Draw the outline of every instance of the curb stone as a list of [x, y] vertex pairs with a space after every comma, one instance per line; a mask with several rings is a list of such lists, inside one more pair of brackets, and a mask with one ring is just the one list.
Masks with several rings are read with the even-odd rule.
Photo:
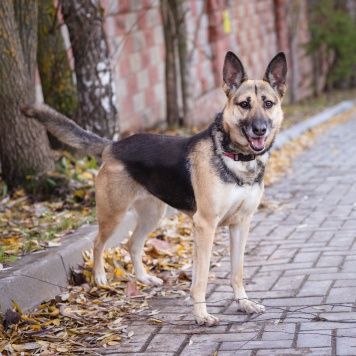
[[[43, 301], [53, 298], [57, 295], [65, 290], [68, 284], [69, 267], [82, 263], [82, 251], [91, 249], [93, 245], [93, 240], [97, 231], [97, 225], [87, 225], [81, 227], [75, 232], [63, 238], [61, 246], [42, 251], [25, 256], [14, 263], [12, 268], [4, 271], [0, 271], [0, 312], [4, 313], [8, 308], [12, 309], [12, 300], [16, 301], [24, 313], [32, 310]], [[280, 148], [292, 139], [296, 139], [305, 132], [318, 125], [328, 121], [335, 116], [340, 114], [350, 109], [355, 105], [355, 101], [344, 101], [334, 106], [326, 109], [320, 113], [285, 130], [279, 133], [275, 141], [273, 148], [275, 150], [282, 149]], [[133, 230], [136, 222], [136, 218], [134, 212], [128, 212], [120, 228], [112, 238], [108, 242], [107, 247], [112, 247], [118, 245], [118, 242], [129, 236], [129, 231]], [[170, 209], [167, 214], [171, 214], [174, 212]]]

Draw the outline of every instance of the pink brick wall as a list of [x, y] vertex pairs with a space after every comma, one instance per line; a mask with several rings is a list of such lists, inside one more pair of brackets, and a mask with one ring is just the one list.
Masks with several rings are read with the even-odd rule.
[[102, 3], [106, 10], [106, 20], [105, 24], [111, 50], [117, 93], [117, 101], [119, 109], [122, 131], [135, 130], [154, 126], [165, 117], [164, 66], [164, 41], [160, 10], [158, 1], [140, 1], [108, 0]]
[[[262, 78], [267, 65], [274, 55], [282, 49], [290, 57], [289, 37], [290, 33], [290, 0], [195, 0], [187, 2], [188, 51], [191, 55], [191, 78], [195, 109], [193, 117], [195, 124], [210, 121], [218, 111], [222, 110], [225, 100], [221, 87], [223, 62], [226, 51], [231, 50], [237, 54], [242, 61], [250, 78]], [[106, 11], [106, 20], [105, 24], [110, 45], [117, 89], [117, 99], [120, 115], [122, 131], [137, 130], [154, 126], [165, 121], [164, 53], [165, 49], [162, 22], [158, 0], [104, 0], [103, 4]], [[311, 95], [311, 75], [312, 65], [311, 58], [306, 56], [300, 45], [308, 40], [309, 32], [307, 26], [306, 0], [301, 0], [301, 11], [298, 24], [296, 72], [298, 76], [297, 89], [297, 99]], [[225, 33], [223, 23], [223, 11], [227, 11], [231, 32]]]

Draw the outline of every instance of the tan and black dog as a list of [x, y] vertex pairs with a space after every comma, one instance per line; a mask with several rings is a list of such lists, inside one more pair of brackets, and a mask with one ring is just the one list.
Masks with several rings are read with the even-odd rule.
[[133, 209], [137, 215], [137, 225], [128, 243], [137, 280], [148, 285], [160, 285], [164, 281], [147, 273], [142, 263], [144, 242], [149, 233], [154, 230], [165, 212], [167, 204], [182, 211], [192, 217], [195, 231], [193, 274], [191, 293], [193, 299], [195, 320], [198, 324], [215, 325], [219, 322], [217, 317], [208, 314], [205, 301], [211, 251], [216, 227], [224, 225], [229, 226], [231, 251], [231, 283], [239, 309], [248, 313], [264, 312], [264, 306], [248, 300], [243, 284], [244, 251], [251, 219], [259, 204], [264, 190], [263, 179], [265, 166], [269, 158], [269, 151], [283, 119], [281, 101], [286, 89], [287, 62], [284, 53], [278, 53], [269, 64], [263, 80], [248, 80], [241, 62], [231, 51], [225, 57], [223, 72], [223, 89], [227, 96], [227, 104], [208, 129], [189, 138], [149, 134], [137, 134], [117, 142], [107, 140], [82, 129], [72, 121], [46, 106], [28, 106], [22, 109], [26, 116], [35, 118], [46, 126], [47, 130], [70, 146], [83, 149], [88, 153], [101, 158], [102, 164], [96, 180], [96, 201], [99, 230], [94, 243], [94, 269], [96, 284], [101, 285], [107, 283], [103, 264], [102, 255], [105, 243], [114, 233], [128, 210]]

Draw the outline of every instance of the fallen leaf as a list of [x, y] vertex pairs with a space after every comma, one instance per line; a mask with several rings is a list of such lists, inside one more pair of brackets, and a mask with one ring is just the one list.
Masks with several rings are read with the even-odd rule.
[[135, 280], [131, 280], [127, 283], [126, 290], [126, 295], [129, 297], [141, 295], [142, 293], [138, 290], [136, 281]]
[[178, 279], [191, 281], [192, 279], [192, 275], [193, 274], [189, 273], [183, 271], [179, 274]]
[[21, 319], [21, 315], [19, 312], [15, 312], [10, 309], [7, 309], [5, 314], [4, 327], [6, 331], [11, 325], [15, 325], [19, 323]]
[[40, 348], [42, 345], [38, 343], [32, 342], [28, 343], [18, 345], [12, 344], [13, 349], [20, 352], [23, 351], [32, 350]]

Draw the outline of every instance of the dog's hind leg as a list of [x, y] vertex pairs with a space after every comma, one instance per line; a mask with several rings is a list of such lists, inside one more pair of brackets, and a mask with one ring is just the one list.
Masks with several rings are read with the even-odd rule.
[[128, 242], [128, 247], [131, 257], [135, 273], [136, 279], [142, 283], [149, 285], [160, 285], [164, 282], [156, 277], [147, 273], [143, 265], [142, 260], [143, 249], [145, 240], [150, 233], [156, 228], [160, 220], [164, 216], [166, 209], [166, 204], [152, 196], [137, 201], [133, 204], [133, 208], [136, 212], [137, 216], [137, 224], [133, 233]]
[[97, 215], [99, 226], [99, 231], [94, 241], [94, 274], [96, 285], [103, 285], [107, 284], [102, 255], [106, 243], [110, 237], [114, 235], [136, 195], [139, 190], [135, 183], [130, 178], [124, 170], [122, 165], [117, 162], [113, 162], [104, 164], [99, 173], [96, 179], [96, 199]]
[[104, 266], [104, 262], [102, 257], [106, 242], [113, 236], [124, 216], [125, 216], [126, 210], [112, 212], [117, 214], [106, 215], [105, 220], [99, 220], [99, 230], [94, 240], [94, 275], [96, 286], [105, 285], [108, 283], [106, 277]]
[[249, 300], [245, 291], [243, 284], [243, 274], [244, 258], [245, 246], [247, 241], [252, 214], [242, 220], [237, 224], [229, 226], [230, 232], [230, 248], [231, 270], [231, 284], [234, 291], [235, 299], [238, 304], [238, 310], [244, 311], [249, 314], [264, 312], [265, 310], [264, 306], [255, 302]]

